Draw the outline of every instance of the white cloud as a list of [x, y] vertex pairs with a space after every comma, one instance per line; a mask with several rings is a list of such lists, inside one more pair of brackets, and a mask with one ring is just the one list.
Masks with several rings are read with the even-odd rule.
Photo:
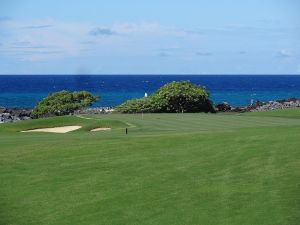
[[163, 42], [172, 38], [170, 37], [186, 37], [190, 34], [183, 29], [175, 27], [161, 26], [163, 25], [152, 23], [118, 23], [107, 26], [85, 23], [65, 22], [48, 19], [47, 20], [25, 21], [6, 20], [2, 22], [0, 30], [1, 35], [0, 38], [2, 56], [11, 57], [15, 57], [20, 60], [39, 61], [50, 59], [58, 59], [66, 57], [71, 57], [82, 56], [82, 54], [95, 54], [96, 50], [100, 54], [123, 54], [127, 53], [132, 54], [140, 52], [144, 52], [152, 47], [154, 48], [163, 47], [157, 41]]
[[63, 57], [69, 55], [75, 55], [79, 53], [79, 48], [78, 43], [82, 30], [86, 31], [85, 26], [76, 26], [73, 24], [59, 23], [55, 21], [49, 20], [26, 22], [15, 21], [11, 20], [6, 22], [1, 28], [1, 33], [4, 33], [0, 39], [2, 43], [5, 43], [4, 50], [7, 56], [17, 56], [18, 59], [24, 60], [37, 61], [55, 57]]
[[292, 57], [293, 55], [291, 52], [285, 49], [280, 49], [282, 50], [278, 51], [278, 56], [286, 58], [288, 57]]

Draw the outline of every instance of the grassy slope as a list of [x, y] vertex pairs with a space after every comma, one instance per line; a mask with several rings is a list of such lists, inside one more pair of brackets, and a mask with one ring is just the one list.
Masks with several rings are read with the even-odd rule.
[[[230, 224], [268, 224], [272, 225], [299, 224], [300, 197], [299, 192], [300, 178], [299, 174], [300, 158], [300, 119], [293, 119], [298, 117], [299, 111], [288, 112], [288, 116], [293, 118], [271, 117], [250, 114], [245, 116], [231, 115], [175, 114], [133, 115], [85, 116], [94, 120], [70, 117], [54, 118], [38, 121], [31, 121], [0, 126], [0, 224], [113, 224]], [[73, 125], [83, 125], [82, 129], [68, 134], [20, 133], [15, 131], [52, 125], [57, 126], [62, 124]], [[111, 132], [90, 133], [86, 131], [90, 128], [104, 125], [114, 127]], [[130, 128], [127, 137], [124, 133], [125, 124]], [[280, 112], [280, 116], [286, 115]]]

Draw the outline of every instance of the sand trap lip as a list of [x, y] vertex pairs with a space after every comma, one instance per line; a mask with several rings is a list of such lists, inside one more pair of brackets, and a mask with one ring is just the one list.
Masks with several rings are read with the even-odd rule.
[[76, 130], [81, 128], [81, 126], [64, 126], [60, 127], [46, 128], [33, 129], [31, 130], [21, 131], [22, 132], [42, 132], [59, 133], [65, 133]]
[[109, 131], [112, 129], [110, 128], [94, 128], [96, 129], [92, 129], [91, 132], [105, 131]]

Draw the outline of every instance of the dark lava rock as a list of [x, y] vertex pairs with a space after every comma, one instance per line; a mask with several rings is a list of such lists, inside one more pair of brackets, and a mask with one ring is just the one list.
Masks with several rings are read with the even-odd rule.
[[6, 109], [7, 108], [1, 107], [0, 108], [0, 113], [5, 113]]
[[231, 110], [232, 108], [227, 102], [223, 102], [223, 103], [217, 105], [216, 108], [217, 106], [218, 111], [222, 112], [226, 112]]
[[30, 117], [32, 110], [28, 109], [17, 109], [19, 108], [7, 109], [2, 107], [1, 109], [0, 107], [0, 123], [15, 122], [15, 121], [26, 120], [30, 119]]

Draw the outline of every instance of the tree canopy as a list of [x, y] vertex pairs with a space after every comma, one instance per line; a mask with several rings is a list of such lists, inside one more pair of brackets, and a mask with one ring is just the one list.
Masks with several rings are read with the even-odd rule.
[[90, 93], [86, 91], [72, 92], [65, 90], [49, 94], [48, 96], [39, 102], [37, 104], [33, 110], [31, 116], [33, 118], [39, 118], [43, 117], [56, 116], [67, 115], [85, 107], [91, 106], [94, 102], [98, 101], [100, 97], [94, 96]]
[[128, 113], [153, 112], [168, 112], [172, 113], [187, 112], [215, 112], [212, 102], [209, 99], [209, 94], [204, 88], [187, 81], [183, 81], [177, 82], [174, 81], [163, 86], [156, 91], [150, 96], [139, 99], [135, 99], [127, 101], [116, 108], [117, 112]]

